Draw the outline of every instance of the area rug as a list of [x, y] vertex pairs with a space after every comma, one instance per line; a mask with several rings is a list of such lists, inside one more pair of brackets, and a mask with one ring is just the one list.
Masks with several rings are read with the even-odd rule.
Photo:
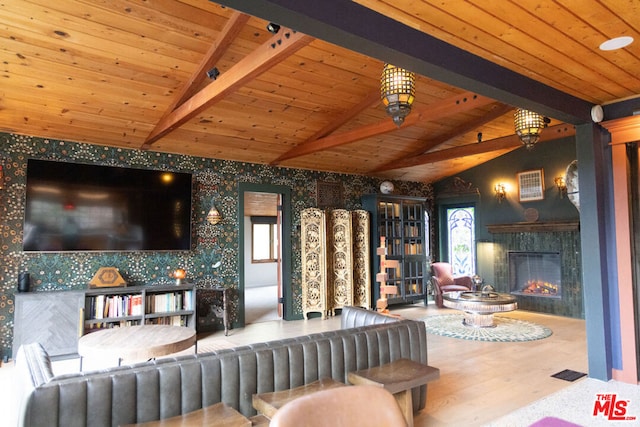
[[478, 341], [503, 342], [517, 342], [530, 341], [542, 339], [551, 335], [552, 331], [548, 328], [531, 322], [498, 316], [494, 316], [494, 321], [497, 327], [481, 328], [466, 326], [462, 323], [463, 318], [463, 314], [450, 314], [430, 316], [422, 320], [425, 322], [427, 333], [448, 337]]

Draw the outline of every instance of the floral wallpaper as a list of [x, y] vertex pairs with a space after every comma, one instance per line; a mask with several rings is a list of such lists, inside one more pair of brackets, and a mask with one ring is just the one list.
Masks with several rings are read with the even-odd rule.
[[[155, 285], [172, 283], [169, 273], [180, 266], [188, 272], [188, 280], [200, 287], [218, 285], [236, 289], [239, 281], [238, 262], [239, 239], [238, 208], [238, 182], [289, 186], [292, 190], [292, 274], [293, 312], [301, 315], [300, 276], [300, 213], [304, 208], [316, 206], [316, 185], [318, 181], [343, 184], [342, 198], [345, 209], [359, 209], [361, 195], [378, 192], [380, 180], [369, 177], [276, 167], [264, 165], [103, 146], [4, 133], [0, 133], [0, 164], [3, 169], [3, 188], [0, 192], [1, 226], [0, 244], [2, 261], [0, 268], [0, 343], [3, 355], [10, 354], [13, 337], [14, 295], [17, 291], [18, 273], [27, 272], [31, 275], [31, 291], [38, 292], [56, 290], [85, 289], [100, 266], [116, 266], [129, 285]], [[112, 252], [26, 253], [22, 251], [22, 238], [26, 184], [26, 165], [29, 158], [184, 172], [193, 173], [192, 226], [192, 250], [179, 252]], [[395, 182], [396, 193], [433, 199], [433, 190], [430, 184], [411, 182]], [[206, 222], [206, 215], [213, 201], [224, 219], [215, 226]], [[237, 295], [231, 305], [232, 324], [237, 321]]]

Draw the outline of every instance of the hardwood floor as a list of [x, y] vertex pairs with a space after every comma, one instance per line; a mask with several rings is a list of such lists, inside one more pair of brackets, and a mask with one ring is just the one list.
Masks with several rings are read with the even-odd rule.
[[[581, 320], [534, 313], [519, 310], [499, 315], [533, 322], [546, 326], [554, 332], [551, 336], [542, 340], [518, 343], [477, 342], [428, 334], [428, 352], [429, 364], [440, 369], [441, 378], [428, 386], [427, 407], [415, 416], [415, 426], [481, 426], [575, 383], [552, 378], [552, 374], [566, 369], [587, 372], [587, 357], [585, 331], [585, 322]], [[232, 329], [226, 338], [222, 330], [199, 338], [199, 349], [214, 345], [230, 346], [283, 338], [339, 328], [340, 318], [336, 316], [325, 320], [315, 318], [305, 321], [271, 321], [252, 324], [242, 329]], [[421, 319], [427, 316], [447, 313], [453, 310], [415, 304], [411, 306], [393, 307], [392, 312], [411, 319]], [[0, 420], [10, 420], [6, 402], [11, 402], [10, 398], [3, 394], [13, 389], [10, 363], [0, 368], [0, 402], [4, 402], [0, 408]], [[76, 369], [74, 362], [56, 362], [53, 367], [57, 374]]]
[[[415, 426], [481, 426], [573, 384], [550, 376], [565, 369], [587, 372], [587, 358], [585, 324], [584, 320], [533, 313], [520, 310], [499, 315], [534, 322], [550, 328], [554, 334], [543, 340], [518, 343], [477, 342], [428, 334], [428, 352], [429, 364], [440, 369], [441, 379], [429, 385], [426, 408], [415, 416]], [[198, 341], [200, 346], [211, 340], [227, 339], [227, 345], [238, 345], [334, 329], [339, 327], [339, 316], [323, 320], [316, 318], [305, 321], [283, 321], [267, 322], [249, 325], [241, 330], [232, 330], [227, 338], [217, 332]], [[411, 319], [422, 319], [427, 316], [455, 312], [449, 309], [439, 309], [432, 305], [416, 305], [391, 308], [392, 312]]]
[[[565, 369], [587, 372], [587, 355], [584, 320], [537, 314], [518, 310], [501, 316], [530, 321], [546, 326], [554, 332], [551, 336], [542, 340], [518, 343], [476, 342], [432, 335], [428, 335], [428, 346], [429, 364], [441, 369], [441, 379], [429, 385], [426, 408], [416, 419], [416, 426], [480, 426], [573, 384], [550, 376]], [[443, 311], [430, 306], [427, 310], [430, 314]]]

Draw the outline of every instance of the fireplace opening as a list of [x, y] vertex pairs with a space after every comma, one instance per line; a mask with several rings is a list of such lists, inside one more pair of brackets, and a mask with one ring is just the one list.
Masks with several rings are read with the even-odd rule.
[[509, 274], [509, 288], [511, 294], [539, 297], [552, 298], [561, 298], [561, 261], [559, 252], [523, 252], [514, 251], [508, 252]]

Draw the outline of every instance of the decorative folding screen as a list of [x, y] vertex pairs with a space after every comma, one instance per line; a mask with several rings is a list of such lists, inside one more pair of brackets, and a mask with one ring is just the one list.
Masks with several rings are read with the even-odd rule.
[[327, 279], [326, 256], [326, 223], [324, 211], [316, 208], [309, 208], [302, 211], [301, 216], [302, 297], [302, 309], [304, 318], [307, 319], [310, 312], [320, 312], [324, 320], [328, 311], [327, 302]]
[[365, 210], [356, 210], [352, 212], [353, 255], [353, 299], [353, 305], [362, 307], [367, 309], [371, 307], [371, 275], [370, 252], [370, 221], [369, 212]]
[[353, 258], [352, 253], [353, 249], [352, 220], [350, 212], [342, 209], [331, 210], [329, 215], [330, 221], [328, 240], [329, 244], [328, 249], [330, 256], [328, 289], [331, 296], [330, 303], [329, 303], [332, 314], [335, 314], [335, 309], [340, 309], [345, 306], [353, 306]]
[[335, 315], [335, 309], [340, 309], [346, 306], [357, 305], [366, 308], [370, 308], [370, 280], [369, 213], [363, 210], [350, 212], [342, 209], [333, 210], [326, 213], [318, 208], [309, 208], [302, 211], [301, 218], [302, 253], [302, 309], [305, 320], [310, 312], [320, 312], [324, 320], [328, 312]]

